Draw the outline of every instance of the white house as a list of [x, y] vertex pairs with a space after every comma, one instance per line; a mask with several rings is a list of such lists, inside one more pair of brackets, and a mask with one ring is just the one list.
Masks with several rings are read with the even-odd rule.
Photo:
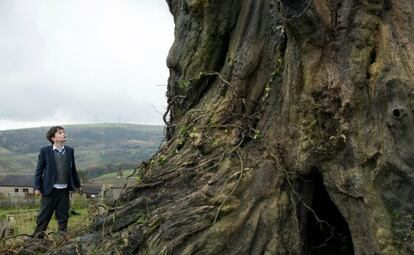
[[4, 197], [26, 197], [34, 193], [33, 182], [34, 177], [31, 175], [23, 175], [11, 174], [6, 176], [2, 179], [0, 179], [0, 194]]

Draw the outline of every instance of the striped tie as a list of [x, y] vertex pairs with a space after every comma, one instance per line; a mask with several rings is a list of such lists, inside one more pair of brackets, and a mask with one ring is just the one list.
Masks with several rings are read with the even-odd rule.
[[61, 156], [65, 153], [65, 149], [64, 148], [60, 151], [57, 149], [55, 149], [56, 153]]

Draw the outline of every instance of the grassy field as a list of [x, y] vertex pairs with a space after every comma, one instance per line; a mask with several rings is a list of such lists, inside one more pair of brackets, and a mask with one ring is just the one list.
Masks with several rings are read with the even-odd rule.
[[[109, 173], [102, 175], [95, 179], [98, 180], [99, 180], [111, 178], [116, 178], [118, 173], [116, 172], [112, 172], [114, 173]], [[127, 170], [122, 170], [123, 175], [123, 179], [124, 178], [128, 177], [132, 172], [133, 174], [133, 169], [125, 169]]]
[[[38, 212], [38, 208], [34, 209], [2, 210], [0, 213], [0, 218], [6, 218], [6, 216], [13, 216], [14, 220], [12, 226], [13, 231], [10, 235], [32, 234], [36, 225], [36, 217]], [[71, 215], [69, 219], [68, 226], [68, 231], [70, 232], [75, 229], [78, 229], [80, 225], [84, 225], [85, 223], [89, 223], [88, 208], [75, 210], [81, 215]], [[48, 232], [58, 232], [58, 226], [55, 217], [53, 217], [49, 224], [48, 228]]]
[[48, 254], [60, 247], [63, 247], [73, 242], [73, 238], [83, 232], [87, 229], [91, 220], [89, 208], [84, 208], [75, 210], [80, 215], [71, 215], [68, 224], [68, 232], [64, 235], [58, 232], [58, 227], [56, 219], [53, 217], [49, 225], [44, 239], [41, 240], [42, 242], [41, 250], [37, 250], [34, 252], [27, 253], [26, 251], [31, 249], [32, 245], [36, 243], [36, 239], [30, 238], [26, 235], [31, 235], [34, 231], [37, 212], [37, 209], [25, 209], [2, 211], [3, 214], [8, 215], [13, 215], [14, 217], [15, 223], [13, 227], [13, 232], [9, 234], [6, 238], [0, 239], [0, 254]]
[[[20, 208], [0, 209], [0, 220], [5, 220], [8, 218], [12, 217], [12, 220], [8, 222], [11, 226], [12, 231], [10, 235], [32, 234], [36, 225], [36, 219], [39, 208]], [[71, 213], [68, 224], [68, 233], [75, 232], [82, 228], [88, 226], [91, 219], [91, 207], [94, 203], [90, 200], [77, 194], [73, 194], [71, 201], [71, 210], [75, 210], [76, 215]], [[57, 222], [54, 216], [53, 217], [49, 224], [48, 231], [49, 233], [57, 232], [58, 228]]]

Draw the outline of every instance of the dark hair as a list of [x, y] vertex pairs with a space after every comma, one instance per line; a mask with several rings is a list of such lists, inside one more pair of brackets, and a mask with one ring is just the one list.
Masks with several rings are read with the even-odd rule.
[[60, 130], [64, 130], [64, 128], [60, 126], [54, 126], [50, 128], [46, 135], [47, 140], [53, 144], [54, 142], [53, 143], [52, 138], [56, 135], [54, 134]]

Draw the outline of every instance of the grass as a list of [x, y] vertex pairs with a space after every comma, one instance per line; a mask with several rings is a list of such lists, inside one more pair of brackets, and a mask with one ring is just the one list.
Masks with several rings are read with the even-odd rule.
[[[97, 178], [96, 178], [97, 180], [111, 178], [116, 178], [118, 173], [116, 172], [111, 172], [113, 173], [108, 173], [100, 176]], [[132, 169], [125, 169], [127, 170], [122, 170], [123, 176], [122, 178], [126, 178], [128, 176], [132, 173], [133, 173], [134, 170]]]
[[125, 170], [122, 170], [123, 174], [123, 178], [116, 178], [118, 173], [114, 172], [105, 174], [93, 179], [95, 182], [104, 185], [109, 185], [113, 187], [123, 187], [126, 183], [128, 187], [134, 185], [135, 185], [140, 182], [140, 178], [136, 176], [132, 176], [128, 179], [126, 179], [129, 175], [133, 173], [134, 169], [129, 169]]
[[[38, 209], [21, 209], [19, 210], [12, 210], [4, 212], [4, 215], [14, 216], [14, 220], [12, 222], [12, 231], [10, 235], [32, 234], [36, 226], [36, 220]], [[68, 232], [79, 228], [79, 226], [88, 226], [90, 221], [87, 208], [75, 210], [81, 215], [72, 215], [69, 217], [68, 228]], [[58, 232], [58, 225], [55, 217], [52, 217], [48, 227], [47, 232], [51, 233], [54, 232]]]
[[[0, 220], [4, 220], [8, 217], [13, 217], [13, 219], [10, 223], [13, 230], [9, 235], [32, 234], [36, 225], [36, 219], [39, 207], [35, 208], [22, 208], [0, 209]], [[68, 230], [69, 234], [72, 230], [76, 230], [81, 227], [85, 227], [89, 225], [90, 221], [89, 206], [92, 204], [91, 201], [77, 194], [73, 194], [71, 201], [71, 210], [76, 211], [80, 215], [74, 215], [70, 214], [68, 225]], [[48, 232], [57, 232], [58, 225], [54, 215], [49, 224], [48, 228]]]

